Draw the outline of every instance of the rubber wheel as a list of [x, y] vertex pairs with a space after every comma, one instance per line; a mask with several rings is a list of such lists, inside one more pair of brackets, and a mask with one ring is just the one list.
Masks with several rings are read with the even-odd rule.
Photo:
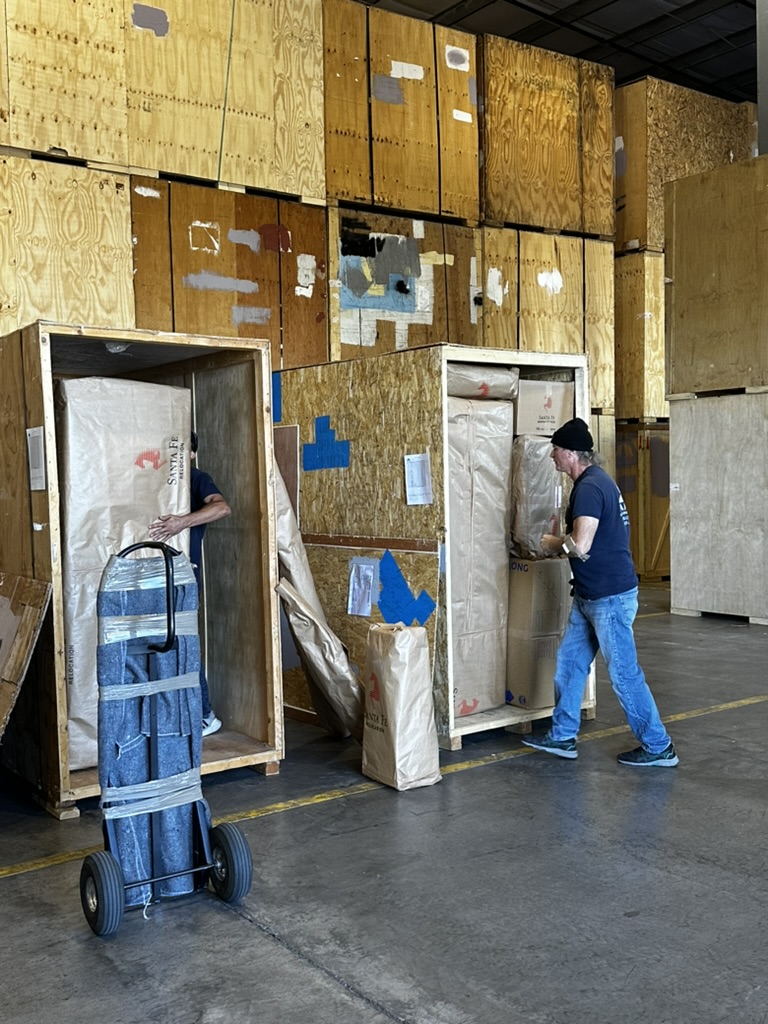
[[237, 826], [231, 823], [225, 823], [213, 828], [210, 833], [212, 864], [210, 871], [210, 880], [217, 897], [228, 903], [237, 902], [246, 896], [252, 886], [253, 868], [251, 852], [245, 836]]
[[80, 877], [80, 894], [84, 914], [89, 925], [96, 935], [105, 936], [114, 934], [120, 926], [123, 916], [125, 901], [124, 882], [122, 870], [116, 858], [109, 851], [98, 851], [87, 856], [82, 865]]

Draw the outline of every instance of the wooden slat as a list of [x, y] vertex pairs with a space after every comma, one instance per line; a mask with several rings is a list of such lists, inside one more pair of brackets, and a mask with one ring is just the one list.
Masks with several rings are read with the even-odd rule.
[[134, 322], [129, 180], [126, 176], [107, 174], [80, 167], [9, 157], [11, 181], [19, 324], [27, 324], [40, 319], [131, 328]]
[[50, 3], [45, 0], [6, 0], [6, 25], [8, 62], [8, 90], [10, 98], [10, 145], [42, 151], [62, 150], [71, 157], [85, 158], [126, 166], [128, 161], [126, 95], [125, 91], [124, 6], [109, 0], [91, 0], [87, 3], [67, 4]]
[[485, 220], [557, 229], [582, 231], [582, 208], [581, 157], [579, 149], [579, 67], [576, 59], [498, 37], [487, 35], [484, 39], [485, 112], [483, 136], [485, 189]]
[[648, 168], [647, 97], [645, 80], [616, 89], [615, 95], [616, 168], [615, 181], [616, 221], [616, 248], [620, 251], [640, 248], [641, 244], [647, 246], [648, 192], [647, 172]]
[[372, 198], [367, 30], [366, 8], [355, 0], [324, 0], [323, 11], [325, 62], [324, 66], [326, 187], [328, 196], [344, 200], [370, 203]]
[[342, 358], [374, 355], [446, 340], [447, 334], [446, 291], [442, 224], [375, 214], [341, 215], [339, 243], [336, 251], [329, 251], [330, 279], [340, 281], [339, 323], [331, 322], [331, 349], [333, 353], [336, 337]]
[[328, 361], [328, 318], [326, 212], [324, 208], [282, 201], [279, 205], [279, 220], [281, 228], [288, 232], [290, 248], [280, 253], [280, 276], [282, 328], [282, 368], [304, 366]]
[[407, 211], [434, 213], [439, 212], [438, 177], [437, 102], [434, 61], [434, 36], [431, 24], [373, 8], [369, 8], [369, 27], [371, 91], [371, 126], [374, 203]]
[[273, 53], [273, 0], [237, 0], [233, 7], [234, 15], [230, 70], [227, 85], [220, 173], [221, 180], [262, 189], [271, 189], [274, 175], [275, 127]]
[[519, 273], [518, 258], [519, 234], [515, 229], [486, 227], [482, 229], [483, 245], [482, 279], [483, 293], [483, 347], [514, 349], [518, 348], [518, 295]]
[[461, 217], [475, 223], [479, 220], [479, 134], [477, 100], [477, 41], [476, 36], [435, 25], [435, 45], [437, 80], [440, 158], [440, 211], [443, 215]]
[[170, 184], [158, 178], [132, 176], [130, 180], [132, 231], [134, 242], [133, 250], [135, 313], [136, 326], [147, 329], [174, 331], [173, 311], [170, 216]]
[[591, 407], [613, 411], [615, 403], [615, 347], [614, 324], [614, 248], [612, 243], [591, 239], [584, 239], [584, 273], [585, 277], [584, 326], [585, 349], [589, 362], [589, 389]]
[[[132, 166], [215, 180], [219, 179], [219, 163], [230, 38], [232, 29], [232, 0], [212, 0], [193, 7], [184, 0], [164, 0], [162, 8], [133, 4], [126, 21], [125, 42], [128, 114], [129, 162]], [[145, 27], [150, 19], [156, 28]]]
[[51, 585], [0, 571], [0, 738], [2, 737], [25, 676], [50, 598]]
[[25, 430], [27, 425], [24, 402], [23, 369], [20, 336], [15, 334], [0, 339], [0, 450], [2, 454], [0, 461], [0, 568], [5, 571], [30, 578], [33, 574], [31, 509], [30, 511], [27, 447]]
[[0, 127], [0, 146], [6, 146], [11, 144], [11, 130], [9, 84], [8, 75], [5, 71], [9, 68], [9, 58], [8, 35], [9, 31], [7, 9], [7, 0], [3, 0], [0, 4], [0, 10], [6, 30], [0, 33], [0, 68], [5, 70], [0, 76]]
[[615, 260], [616, 318], [616, 381], [615, 410], [619, 419], [669, 416], [669, 407], [665, 397], [665, 341], [664, 254], [645, 252], [624, 255]]
[[584, 288], [583, 275], [583, 243], [581, 238], [525, 232], [520, 232], [520, 253], [519, 346], [521, 350], [560, 353], [580, 353], [584, 352], [583, 305]]
[[[18, 314], [18, 296], [16, 266], [17, 262], [14, 228], [14, 216], [11, 202], [0, 203], [0, 251], [4, 255], [0, 262], [0, 337], [9, 334], [20, 325]], [[13, 162], [7, 159], [0, 159], [0, 193], [4, 196], [10, 196], [12, 192]]]
[[615, 228], [614, 185], [614, 158], [615, 140], [613, 111], [614, 107], [614, 70], [609, 66], [579, 60], [581, 107], [580, 111], [583, 196], [583, 232], [613, 239]]
[[275, 150], [272, 189], [306, 198], [324, 199], [326, 195], [323, 112], [323, 34], [321, 0], [279, 0], [273, 5], [274, 25], [275, 124]]
[[276, 200], [172, 182], [171, 187], [171, 227], [173, 274], [174, 323], [176, 332], [258, 338], [271, 341], [278, 361], [280, 354], [279, 295], [279, 260], [280, 238]]
[[[445, 258], [444, 267], [447, 313], [447, 331], [445, 339], [453, 344], [478, 345], [482, 343], [482, 305], [475, 300], [482, 298], [482, 246], [480, 229], [449, 224], [445, 224], [443, 229]], [[438, 273], [440, 268], [436, 265], [433, 272]]]

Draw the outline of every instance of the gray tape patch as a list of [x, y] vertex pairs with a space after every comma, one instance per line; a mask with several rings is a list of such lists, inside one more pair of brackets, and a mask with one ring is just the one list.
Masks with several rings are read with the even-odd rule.
[[404, 104], [404, 97], [399, 80], [386, 75], [378, 74], [373, 76], [372, 89], [372, 95], [377, 99], [383, 102], [400, 105]]
[[162, 37], [166, 36], [169, 30], [169, 21], [166, 13], [164, 10], [139, 3], [133, 3], [132, 21], [135, 28], [151, 30], [158, 37]]

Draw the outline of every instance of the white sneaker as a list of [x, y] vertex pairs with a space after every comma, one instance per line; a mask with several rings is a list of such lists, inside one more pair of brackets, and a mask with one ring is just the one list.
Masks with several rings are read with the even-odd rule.
[[203, 720], [202, 737], [208, 736], [216, 732], [221, 728], [222, 723], [212, 710]]

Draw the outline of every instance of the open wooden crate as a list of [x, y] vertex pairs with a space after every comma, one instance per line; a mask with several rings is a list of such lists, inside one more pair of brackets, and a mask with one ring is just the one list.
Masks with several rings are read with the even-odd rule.
[[[218, 569], [203, 580], [201, 638], [208, 653], [208, 675], [212, 701], [224, 727], [203, 742], [203, 774], [251, 765], [267, 774], [277, 773], [284, 749], [276, 548], [274, 507], [270, 353], [268, 342], [131, 330], [120, 331], [37, 322], [0, 339], [0, 406], [3, 418], [2, 451], [3, 485], [0, 489], [0, 571], [52, 584], [51, 604], [0, 749], [4, 765], [31, 783], [48, 809], [60, 818], [78, 815], [76, 801], [99, 794], [97, 768], [69, 771], [61, 552], [60, 485], [54, 405], [54, 381], [61, 377], [120, 377], [186, 387], [192, 391], [193, 424], [203, 440], [203, 468], [209, 468], [233, 510], [232, 516], [208, 529], [205, 558]], [[46, 489], [31, 490], [25, 429], [43, 427]]]
[[[425, 620], [433, 657], [433, 692], [438, 734], [443, 747], [459, 750], [464, 735], [502, 727], [522, 727], [533, 720], [551, 716], [553, 708], [522, 708], [508, 704], [461, 717], [455, 710], [451, 611], [451, 546], [457, 533], [450, 520], [447, 419], [447, 372], [453, 362], [520, 368], [521, 376], [574, 382], [575, 414], [589, 421], [587, 356], [479, 348], [459, 345], [432, 345], [383, 355], [285, 371], [280, 373], [282, 424], [298, 428], [298, 450], [304, 453], [297, 467], [300, 492], [300, 526], [317, 590], [330, 625], [349, 650], [352, 663], [363, 669], [369, 625], [382, 619], [378, 606], [369, 616], [348, 613], [349, 565], [355, 560], [387, 562], [388, 570], [401, 575], [402, 619], [410, 624], [417, 600], [434, 601], [434, 610]], [[428, 505], [405, 503], [402, 459], [408, 453], [430, 453], [432, 500]], [[300, 668], [286, 674], [287, 702], [301, 714], [309, 708], [300, 702]], [[595, 717], [595, 671], [591, 672], [582, 704], [584, 717]]]

